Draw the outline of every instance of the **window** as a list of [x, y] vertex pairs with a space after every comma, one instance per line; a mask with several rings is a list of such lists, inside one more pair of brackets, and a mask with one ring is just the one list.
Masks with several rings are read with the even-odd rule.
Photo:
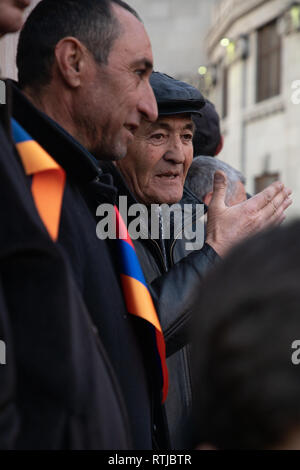
[[278, 173], [272, 173], [266, 172], [259, 176], [255, 177], [255, 194], [257, 194], [265, 189], [271, 184], [275, 182], [280, 180], [280, 174]]
[[268, 24], [258, 30], [257, 61], [257, 102], [259, 102], [269, 98], [280, 94], [281, 84], [281, 38], [278, 32], [277, 25], [277, 19]]

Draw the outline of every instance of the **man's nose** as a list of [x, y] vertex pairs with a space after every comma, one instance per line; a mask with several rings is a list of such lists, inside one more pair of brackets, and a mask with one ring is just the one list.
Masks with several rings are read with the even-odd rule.
[[151, 122], [155, 122], [157, 120], [158, 116], [158, 111], [157, 102], [152, 88], [149, 82], [147, 82], [143, 88], [139, 103], [139, 110], [142, 114], [145, 119]]
[[164, 156], [165, 160], [170, 161], [172, 161], [177, 164], [181, 164], [184, 163], [185, 159], [185, 154], [182, 142], [180, 136], [181, 135], [175, 134], [177, 135], [170, 136], [167, 150]]

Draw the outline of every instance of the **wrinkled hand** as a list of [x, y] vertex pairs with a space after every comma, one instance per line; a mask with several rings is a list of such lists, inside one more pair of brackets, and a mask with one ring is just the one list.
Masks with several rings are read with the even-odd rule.
[[225, 199], [227, 187], [227, 181], [226, 176], [223, 172], [217, 171], [214, 177], [214, 190], [208, 211], [207, 234], [206, 241], [221, 257], [235, 244], [241, 240], [253, 234], [270, 226], [281, 224], [285, 218], [284, 212], [292, 203], [290, 196], [292, 191], [285, 188], [284, 185], [278, 182], [272, 184], [263, 191], [247, 201], [231, 207], [227, 207], [225, 203]]

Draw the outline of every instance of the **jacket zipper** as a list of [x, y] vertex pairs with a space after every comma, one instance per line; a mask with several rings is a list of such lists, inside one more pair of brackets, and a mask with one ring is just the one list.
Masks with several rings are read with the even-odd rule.
[[[170, 249], [170, 255], [171, 267], [175, 266], [173, 254], [175, 245], [178, 239], [179, 238], [177, 238], [179, 234], [183, 232], [179, 232], [178, 234], [177, 232], [177, 236], [176, 238], [174, 238], [173, 242]], [[187, 224], [185, 227], [192, 225], [194, 221], [194, 220], [193, 216], [192, 219], [191, 223]]]
[[155, 240], [151, 239], [149, 239], [157, 248], [163, 265], [165, 272], [169, 272], [168, 271], [165, 261], [162, 251], [159, 245]]

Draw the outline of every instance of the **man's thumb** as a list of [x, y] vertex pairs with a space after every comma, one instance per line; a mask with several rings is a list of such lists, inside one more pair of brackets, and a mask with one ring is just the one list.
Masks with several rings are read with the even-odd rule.
[[221, 171], [216, 171], [214, 175], [213, 192], [211, 203], [218, 203], [223, 202], [221, 203], [225, 204], [225, 200], [227, 188], [227, 178], [225, 173]]

